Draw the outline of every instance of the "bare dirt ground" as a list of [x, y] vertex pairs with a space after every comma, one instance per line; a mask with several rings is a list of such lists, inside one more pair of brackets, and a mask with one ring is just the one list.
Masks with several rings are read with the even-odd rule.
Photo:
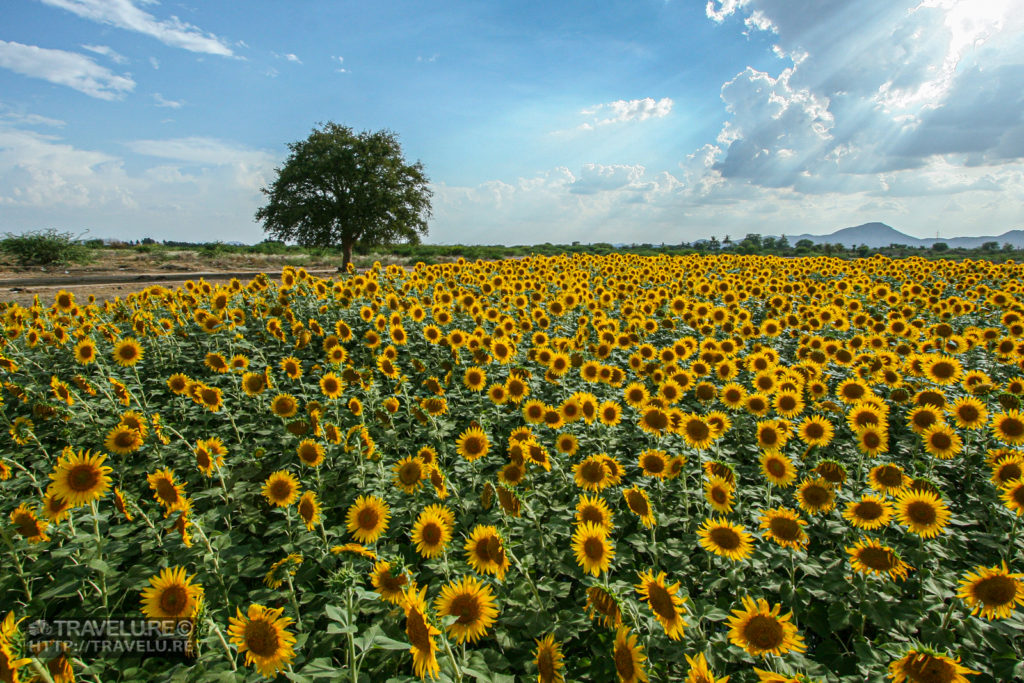
[[[324, 278], [336, 272], [341, 262], [341, 257], [315, 257], [303, 254], [272, 255], [227, 253], [209, 256], [190, 250], [173, 251], [155, 250], [146, 254], [128, 248], [94, 250], [92, 262], [85, 264], [70, 264], [66, 266], [19, 267], [8, 257], [0, 255], [0, 302], [14, 302], [28, 306], [37, 295], [42, 305], [49, 305], [58, 291], [63, 289], [74, 293], [79, 301], [86, 301], [91, 293], [100, 301], [126, 295], [157, 283], [170, 288], [181, 286], [186, 280], [226, 280], [236, 277], [244, 282], [263, 272], [276, 277], [284, 266], [302, 267]], [[397, 261], [372, 255], [355, 259], [356, 267], [367, 266], [375, 260], [385, 263]]]

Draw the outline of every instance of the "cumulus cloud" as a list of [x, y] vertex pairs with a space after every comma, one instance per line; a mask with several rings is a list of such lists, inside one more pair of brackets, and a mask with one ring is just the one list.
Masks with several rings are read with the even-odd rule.
[[137, 6], [141, 4], [148, 4], [148, 0], [39, 0], [45, 4], [66, 10], [82, 18], [150, 36], [167, 45], [199, 53], [227, 56], [232, 56], [233, 52], [224, 40], [193, 25], [183, 22], [174, 16], [161, 20]]
[[595, 106], [582, 110], [581, 114], [591, 117], [591, 121], [581, 124], [580, 129], [589, 130], [598, 126], [635, 121], [642, 121], [652, 118], [659, 118], [667, 116], [672, 111], [673, 101], [668, 97], [656, 101], [652, 98], [648, 97], [643, 99], [629, 100], [620, 100]]
[[42, 79], [57, 84], [67, 86], [93, 97], [106, 100], [115, 100], [134, 89], [135, 83], [130, 76], [116, 74], [84, 55], [77, 53], [0, 40], [0, 68], [5, 68], [25, 76]]

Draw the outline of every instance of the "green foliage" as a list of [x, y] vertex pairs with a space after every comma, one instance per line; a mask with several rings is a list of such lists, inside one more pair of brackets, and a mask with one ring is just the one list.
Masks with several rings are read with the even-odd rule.
[[19, 265], [26, 266], [77, 263], [88, 262], [90, 255], [89, 249], [69, 233], [58, 232], [54, 229], [32, 231], [17, 235], [8, 232], [3, 240], [0, 240], [0, 250], [14, 257]]
[[292, 240], [309, 247], [342, 247], [345, 266], [349, 263], [355, 245], [369, 246], [404, 241], [416, 244], [427, 231], [431, 192], [421, 163], [406, 164], [396, 136], [388, 131], [354, 133], [350, 128], [329, 122], [312, 131], [308, 139], [288, 144], [290, 154], [272, 185], [261, 190], [270, 200], [255, 213], [268, 234], [279, 240]]

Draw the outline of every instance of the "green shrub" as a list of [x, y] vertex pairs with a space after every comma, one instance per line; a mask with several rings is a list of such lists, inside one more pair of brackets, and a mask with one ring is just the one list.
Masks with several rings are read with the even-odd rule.
[[90, 260], [90, 250], [70, 233], [62, 233], [52, 229], [26, 232], [20, 235], [6, 232], [6, 237], [0, 241], [0, 250], [14, 257], [19, 265], [26, 266], [75, 263], [84, 263]]

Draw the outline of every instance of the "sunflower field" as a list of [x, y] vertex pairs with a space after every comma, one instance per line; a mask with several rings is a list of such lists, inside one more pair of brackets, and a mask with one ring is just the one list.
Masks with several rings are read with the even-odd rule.
[[[381, 268], [321, 280], [300, 269], [217, 286], [200, 280], [175, 291], [158, 286], [100, 305], [65, 292], [30, 307], [0, 303], [0, 409], [6, 434], [0, 456], [0, 681], [286, 680], [299, 681], [754, 681], [1007, 681], [1024, 679], [1024, 559], [1021, 517], [1024, 506], [1024, 266], [1010, 262], [703, 256], [573, 256]], [[171, 620], [191, 627], [188, 657], [84, 656], [72, 649], [43, 651], [30, 642], [27, 624], [64, 615]]]

